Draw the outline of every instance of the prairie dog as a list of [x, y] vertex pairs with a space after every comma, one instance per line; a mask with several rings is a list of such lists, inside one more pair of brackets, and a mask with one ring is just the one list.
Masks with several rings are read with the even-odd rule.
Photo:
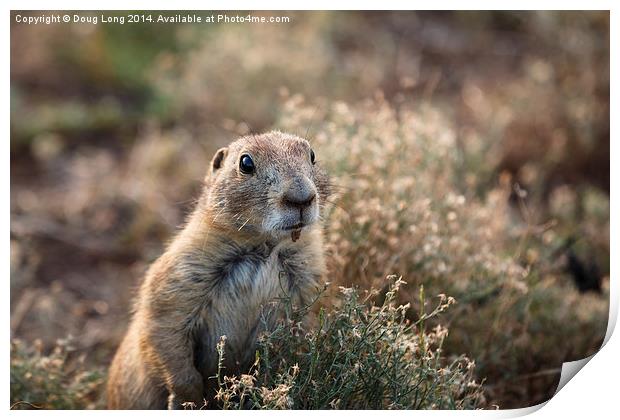
[[131, 323], [111, 365], [107, 389], [108, 407], [115, 409], [153, 409], [180, 408], [183, 402], [193, 402], [199, 407], [214, 394], [213, 385], [209, 379], [217, 373], [216, 343], [225, 335], [225, 374], [237, 373], [249, 367], [254, 360], [257, 335], [275, 321], [269, 318], [265, 324], [265, 305], [284, 294], [298, 305], [310, 304], [321, 288], [324, 265], [321, 214], [330, 191], [328, 177], [315, 161], [315, 155], [307, 141], [294, 135], [274, 131], [264, 134], [244, 137], [217, 151], [211, 162], [199, 202], [183, 227], [161, 257], [151, 265], [139, 290]]

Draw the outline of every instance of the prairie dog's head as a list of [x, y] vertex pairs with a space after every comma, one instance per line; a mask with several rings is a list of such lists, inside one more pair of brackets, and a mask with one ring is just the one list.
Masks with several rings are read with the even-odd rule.
[[318, 223], [322, 209], [329, 194], [329, 181], [327, 175], [319, 167], [314, 153], [308, 141], [294, 135], [274, 131], [264, 134], [244, 137], [217, 151], [211, 163], [211, 167], [206, 179], [208, 216], [213, 225], [256, 235], [267, 235], [280, 239], [288, 235], [295, 240], [303, 229]]

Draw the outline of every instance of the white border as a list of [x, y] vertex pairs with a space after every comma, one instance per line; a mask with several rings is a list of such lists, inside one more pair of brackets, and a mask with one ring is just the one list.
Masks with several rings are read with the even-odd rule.
[[[606, 418], [616, 411], [619, 365], [615, 355], [620, 354], [620, 341], [612, 335], [618, 312], [619, 291], [615, 279], [618, 267], [616, 239], [618, 235], [617, 223], [611, 222], [611, 252], [610, 319], [604, 348], [592, 358], [587, 368], [571, 381], [553, 398], [546, 404], [528, 408], [495, 412], [436, 412], [412, 413], [408, 411], [390, 412], [343, 412], [327, 411], [320, 414], [327, 417], [338, 416], [372, 417], [386, 415], [391, 417], [408, 418], [414, 414], [438, 418], [467, 417], [471, 416], [493, 418], [516, 417], [531, 413], [532, 418], [564, 417], [569, 418], [581, 418], [591, 416]], [[508, 10], [547, 9], [578, 10], [611, 10], [611, 74], [617, 73], [618, 20], [613, 1], [591, 0], [586, 2], [566, 1], [541, 1], [529, 0], [502, 2], [483, 0], [465, 2], [442, 0], [430, 2], [420, 2], [385, 0], [380, 2], [356, 1], [340, 2], [322, 0], [297, 2], [293, 4], [282, 1], [264, 1], [259, 4], [247, 1], [209, 1], [208, 8], [218, 10], [320, 10], [324, 9], [347, 10], [409, 9], [428, 10], [452, 9], [467, 10], [485, 9]], [[9, 0], [4, 14], [2, 52], [8, 63], [3, 68], [3, 108], [2, 120], [6, 138], [3, 145], [6, 162], [3, 170], [5, 175], [1, 185], [5, 216], [1, 222], [4, 239], [1, 247], [5, 265], [3, 270], [5, 283], [8, 287], [10, 278], [9, 253], [10, 212], [9, 197], [10, 179], [9, 81], [10, 19], [9, 10], [120, 10], [124, 9], [141, 10], [169, 10], [172, 4], [175, 10], [203, 10], [207, 5], [196, 1], [177, 1], [172, 3], [159, 0], [88, 2], [72, 0], [54, 4], [42, 1], [17, 1]], [[291, 416], [290, 412], [245, 412], [237, 413], [215, 412], [204, 413], [198, 412], [158, 412], [147, 414], [156, 418], [175, 416], [203, 416], [268, 418]], [[57, 411], [35, 412], [12, 411], [8, 414], [15, 418], [27, 418], [43, 416], [54, 418], [73, 418], [87, 416], [127, 416], [128, 412], [86, 411], [63, 412]], [[4, 380], [2, 386], [7, 411], [9, 406], [9, 339], [10, 302], [9, 293], [5, 293], [5, 310], [2, 315], [5, 328], [5, 344], [2, 348]], [[611, 164], [611, 214], [620, 214], [618, 206], [618, 168]], [[617, 86], [611, 82], [611, 138], [615, 138], [617, 115]], [[610, 159], [617, 163], [618, 147], [612, 140]], [[293, 415], [307, 418], [317, 413], [297, 411]]]
[[370, 1], [366, 0], [353, 1], [315, 0], [317, 1], [305, 0], [292, 2], [280, 0], [264, 0], [259, 3], [247, 0], [213, 1], [206, 3], [195, 1], [180, 0], [172, 3], [168, 1], [158, 0], [130, 0], [90, 1], [66, 0], [54, 3], [38, 0], [26, 0], [22, 1], [8, 0], [9, 9], [18, 10], [158, 10], [308, 10], [485, 10], [611, 10], [614, 2], [610, 0], [573, 1], [569, 0], [524, 0], [518, 1], [476, 0], [472, 1], [444, 0], [435, 0], [428, 2], [397, 0]]

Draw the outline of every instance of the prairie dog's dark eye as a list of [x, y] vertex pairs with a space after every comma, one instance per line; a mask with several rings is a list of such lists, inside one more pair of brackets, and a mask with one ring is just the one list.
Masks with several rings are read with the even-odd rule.
[[313, 150], [311, 149], [310, 153], [311, 163], [314, 164], [315, 162], [315, 154]]
[[254, 163], [250, 155], [246, 154], [245, 154], [241, 156], [240, 160], [239, 167], [242, 173], [246, 174], [250, 174], [254, 173], [255, 169]]

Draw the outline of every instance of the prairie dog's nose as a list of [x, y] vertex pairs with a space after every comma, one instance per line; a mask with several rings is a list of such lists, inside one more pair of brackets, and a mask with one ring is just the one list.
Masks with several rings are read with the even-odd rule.
[[297, 179], [290, 184], [283, 195], [282, 200], [284, 205], [302, 210], [312, 204], [316, 197], [316, 193], [314, 188], [307, 180]]
[[316, 194], [313, 192], [304, 196], [291, 194], [288, 192], [284, 195], [283, 200], [284, 204], [291, 207], [295, 207], [301, 209], [303, 209], [311, 205], [315, 198]]

